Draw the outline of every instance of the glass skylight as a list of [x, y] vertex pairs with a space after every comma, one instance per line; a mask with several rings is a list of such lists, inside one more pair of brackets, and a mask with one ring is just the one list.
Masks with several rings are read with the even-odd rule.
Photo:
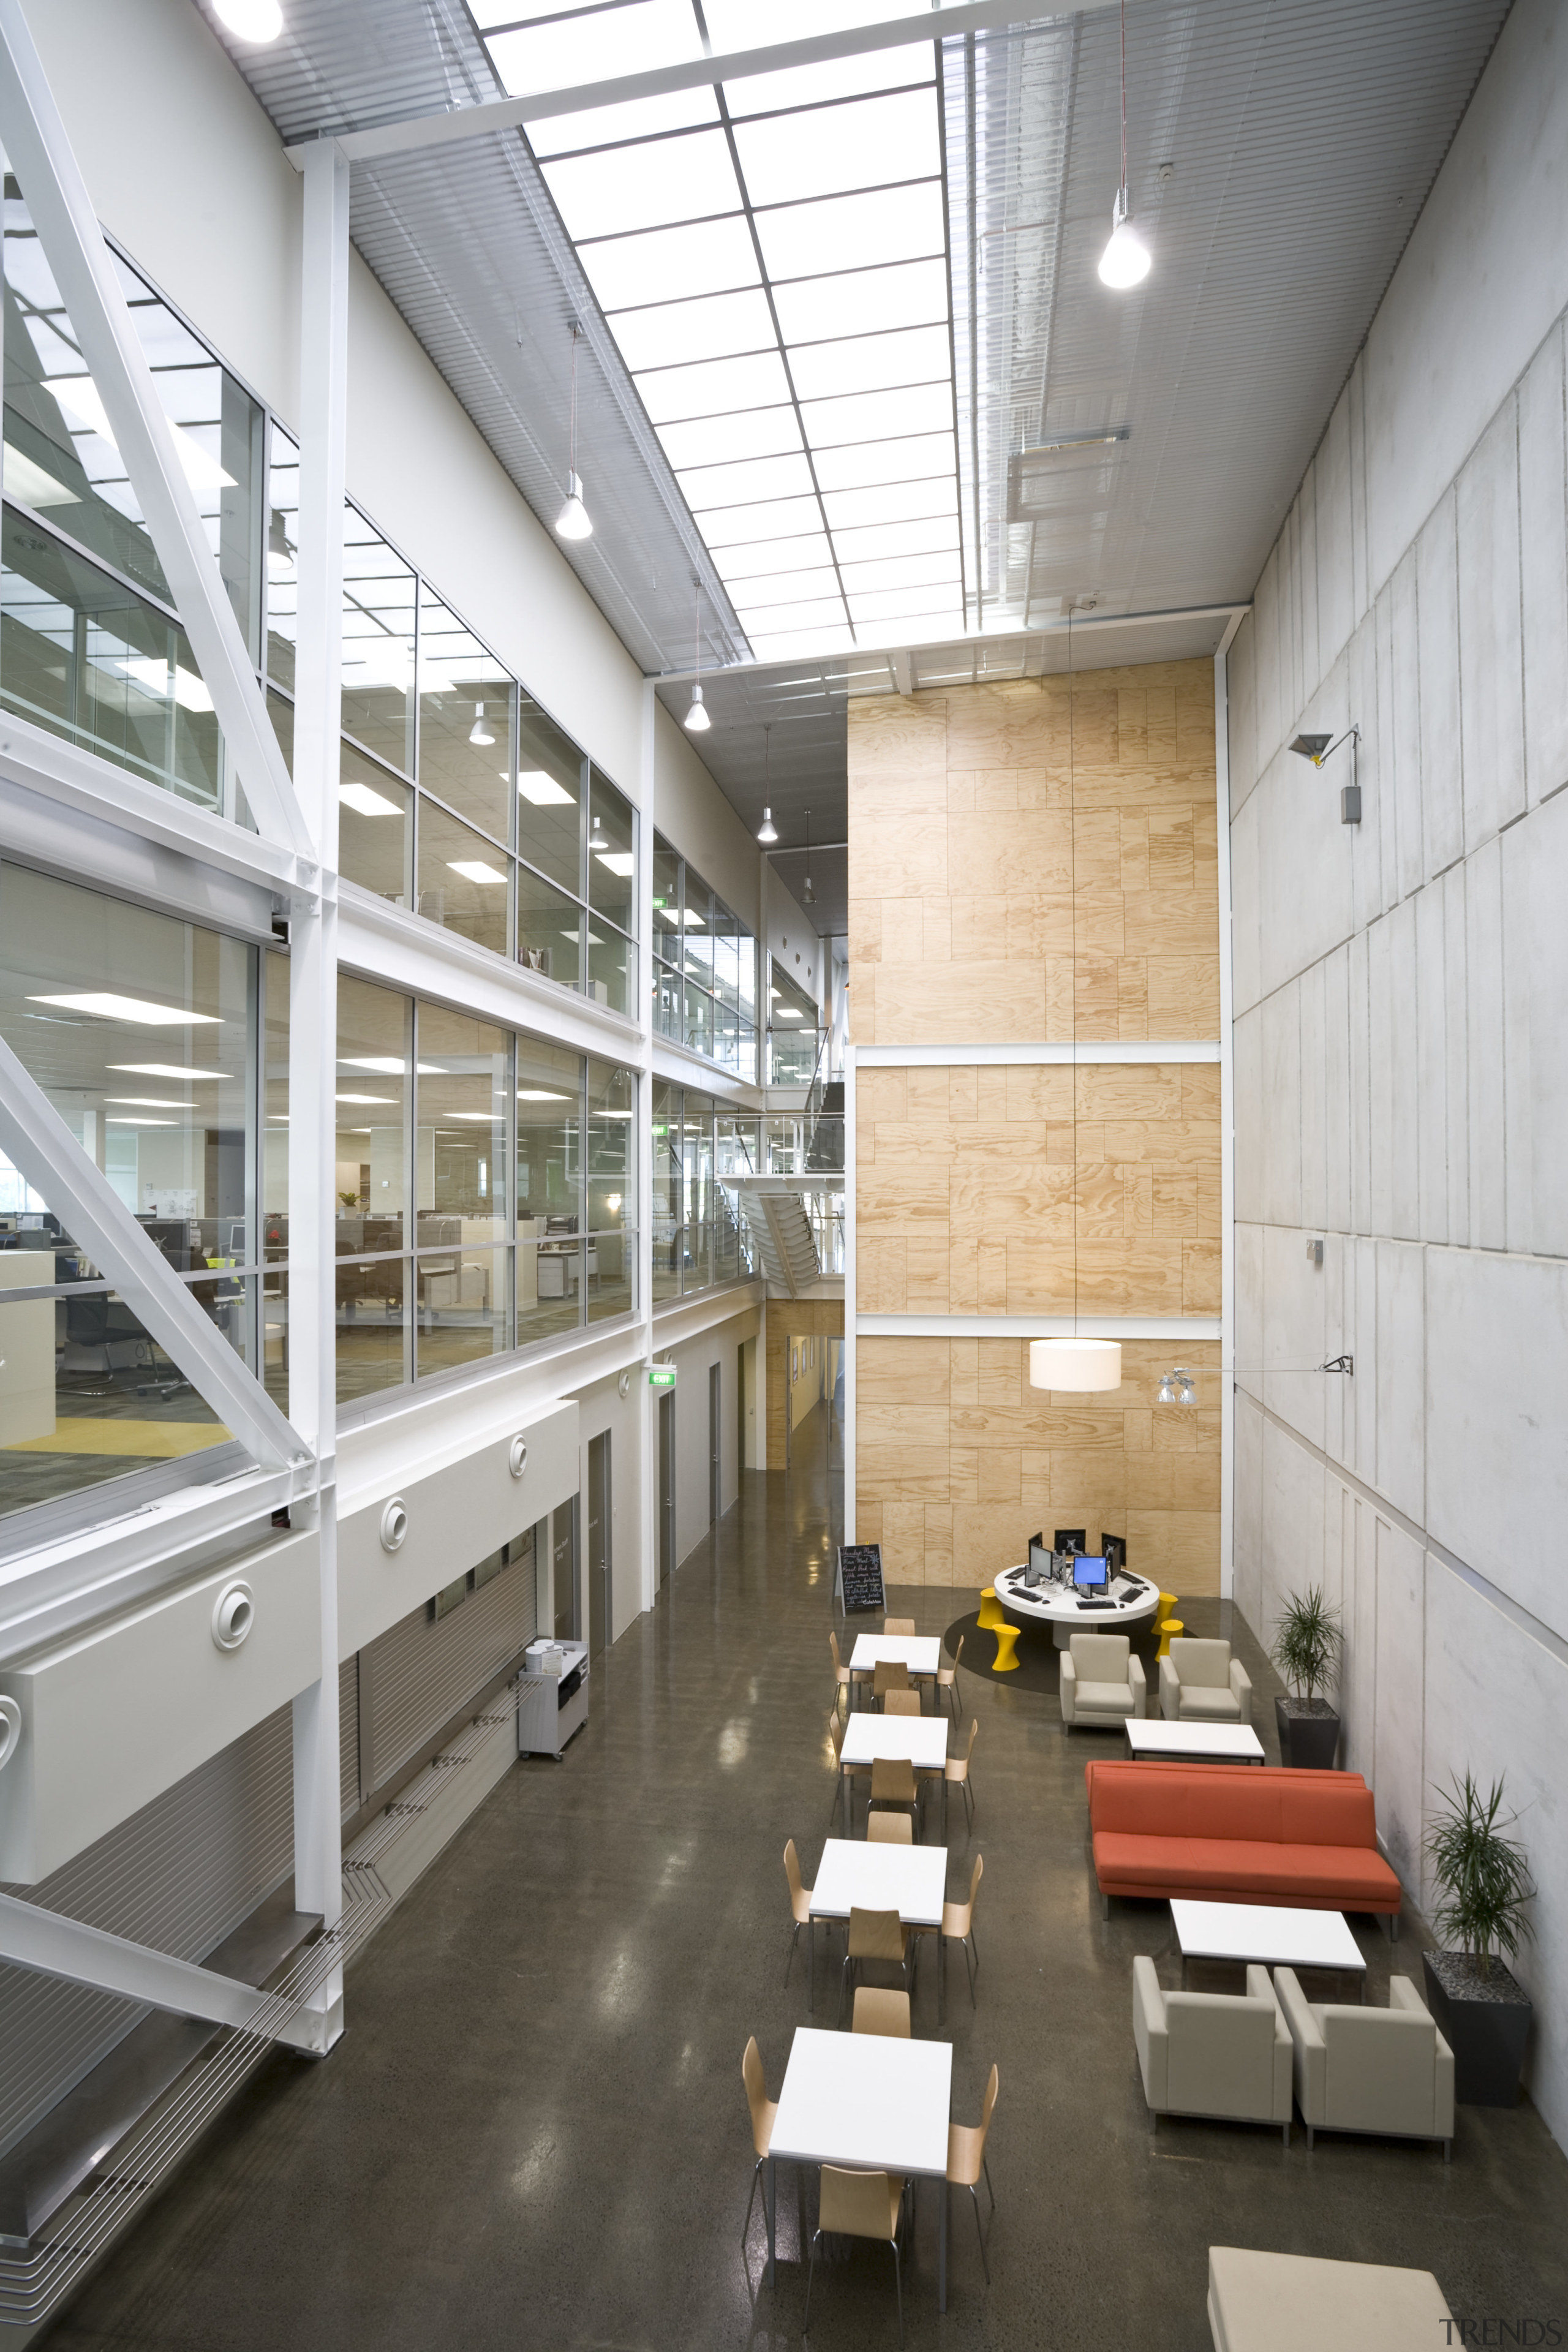
[[[560, 118], [529, 130], [548, 185], [753, 648], [765, 658], [847, 650], [910, 618], [935, 636], [963, 631], [940, 93], [934, 40]], [[875, 20], [887, 15], [886, 0], [793, 0], [786, 17], [731, 0], [597, 0], [592, 5], [476, 7], [494, 64], [509, 91], [541, 90]], [[378, 599], [376, 619], [395, 635], [395, 618]]]

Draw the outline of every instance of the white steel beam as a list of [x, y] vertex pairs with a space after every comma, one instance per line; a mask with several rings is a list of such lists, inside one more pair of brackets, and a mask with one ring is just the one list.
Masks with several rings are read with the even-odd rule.
[[111, 1282], [132, 1310], [263, 1468], [303, 1466], [307, 1452], [260, 1382], [257, 1381], [79, 1144], [7, 1043], [0, 1038], [0, 1149], [45, 1198], [73, 1240]]
[[245, 1983], [6, 1895], [0, 1895], [0, 1960], [37, 1973], [173, 2013], [240, 2030], [260, 2031], [295, 2048], [319, 2055], [321, 2049], [321, 2020], [312, 2011]]
[[28, 28], [21, 0], [0, 0], [0, 140], [18, 181], [146, 521], [170, 590], [257, 824], [274, 841], [303, 854], [309, 837], [254, 670], [135, 331], [113, 263]]
[[[334, 1193], [338, 929], [337, 885], [341, 718], [343, 501], [345, 491], [350, 170], [335, 143], [316, 142], [305, 162], [301, 310], [301, 414], [295, 775], [321, 874], [319, 896], [297, 908], [290, 933], [289, 1221], [289, 1342], [290, 1415], [318, 1458], [321, 1679], [293, 1701], [295, 1903], [336, 1927], [342, 1913], [338, 1655], [339, 1641], [336, 1456]], [[334, 1969], [311, 1997], [324, 2011], [324, 2047], [342, 2032], [342, 1971]]]
[[[1079, 0], [1073, 8], [1040, 8], [1025, 0], [964, 0], [964, 4], [909, 15], [581, 84], [495, 100], [341, 135], [340, 144], [351, 162], [362, 162], [508, 130], [567, 114], [936, 39], [945, 39], [1016, 26], [1033, 27], [1117, 5], [1117, 0]], [[291, 160], [300, 164], [309, 142], [288, 149]]]

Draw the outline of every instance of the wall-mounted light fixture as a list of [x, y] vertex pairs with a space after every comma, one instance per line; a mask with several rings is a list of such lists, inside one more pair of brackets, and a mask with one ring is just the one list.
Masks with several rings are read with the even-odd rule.
[[1327, 734], [1300, 733], [1289, 747], [1292, 752], [1308, 760], [1319, 769], [1347, 741], [1352, 743], [1352, 781], [1341, 791], [1342, 823], [1359, 824], [1362, 820], [1362, 798], [1360, 784], [1355, 779], [1356, 759], [1359, 747], [1359, 726], [1352, 725], [1335, 740]]

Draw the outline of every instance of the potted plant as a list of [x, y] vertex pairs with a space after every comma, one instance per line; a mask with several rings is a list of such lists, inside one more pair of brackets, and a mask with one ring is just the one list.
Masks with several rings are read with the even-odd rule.
[[1339, 1714], [1321, 1693], [1336, 1685], [1343, 1642], [1338, 1612], [1327, 1603], [1321, 1587], [1289, 1596], [1279, 1620], [1270, 1658], [1290, 1687], [1290, 1695], [1275, 1697], [1275, 1707], [1282, 1762], [1298, 1769], [1332, 1769], [1342, 1727]]
[[1524, 1908], [1535, 1893], [1522, 1846], [1503, 1833], [1514, 1817], [1501, 1818], [1504, 1782], [1500, 1778], [1484, 1796], [1469, 1772], [1441, 1798], [1442, 1810], [1425, 1843], [1439, 1896], [1432, 1925], [1439, 1937], [1456, 1939], [1459, 1948], [1423, 1952], [1427, 2003], [1454, 2054], [1456, 2098], [1462, 2103], [1507, 2106], [1515, 2104], [1533, 2006], [1500, 1955], [1517, 1956], [1521, 1938], [1534, 1936]]

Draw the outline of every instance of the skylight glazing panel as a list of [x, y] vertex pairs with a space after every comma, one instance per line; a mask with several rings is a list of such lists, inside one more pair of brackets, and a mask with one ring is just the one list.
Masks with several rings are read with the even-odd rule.
[[726, 576], [726, 585], [738, 609], [749, 609], [838, 593], [838, 577], [831, 563], [826, 563], [797, 571], [783, 571], [741, 578]]
[[751, 236], [743, 217], [736, 216], [580, 245], [579, 257], [596, 296], [607, 312], [632, 305], [670, 301], [759, 284], [759, 273]]
[[773, 298], [786, 343], [796, 345], [901, 328], [946, 323], [949, 314], [945, 263], [939, 259], [893, 265], [885, 268], [816, 277], [775, 287]]
[[701, 532], [710, 550], [721, 550], [731, 544], [760, 540], [785, 539], [795, 534], [819, 533], [823, 517], [815, 498], [799, 498], [761, 504], [743, 505], [705, 514]]
[[835, 545], [841, 562], [849, 563], [894, 556], [919, 556], [958, 550], [959, 541], [956, 514], [951, 510], [946, 514], [911, 521], [842, 529], [835, 533]]
[[749, 194], [754, 205], [777, 204], [922, 179], [941, 172], [937, 111], [931, 90], [921, 89], [775, 116], [736, 126], [735, 141]]
[[541, 168], [565, 223], [574, 238], [593, 238], [730, 213], [737, 209], [741, 200], [727, 142], [721, 130], [709, 130], [548, 163]]
[[802, 411], [807, 437], [813, 448], [826, 448], [868, 440], [951, 430], [952, 416], [952, 387], [945, 375], [941, 381], [900, 390], [863, 394], [841, 399], [805, 403]]
[[719, 464], [747, 458], [773, 457], [800, 450], [802, 440], [795, 409], [788, 405], [669, 425], [658, 428], [658, 437], [671, 463], [678, 470], [702, 463]]
[[823, 657], [851, 652], [854, 642], [847, 624], [837, 627], [774, 632], [747, 632], [759, 661], [774, 662], [811, 656]]
[[711, 124], [719, 120], [715, 93], [710, 86], [547, 119], [527, 126], [528, 138], [537, 158], [543, 159], [622, 141], [651, 138], [661, 132]]
[[830, 546], [826, 536], [819, 529], [793, 537], [763, 540], [725, 547], [720, 567], [727, 582], [775, 572], [804, 570], [830, 562]]
[[[885, 0], [791, 0], [787, 22], [787, 37], [797, 38], [880, 22], [889, 14]], [[760, 25], [757, 0], [705, 0], [704, 16], [714, 53], [722, 54], [758, 45], [763, 40], [786, 37], [783, 27], [775, 24]]]
[[895, 49], [870, 52], [861, 56], [748, 77], [723, 85], [731, 117], [737, 121], [761, 112], [800, 107], [934, 80], [934, 47], [923, 42]]
[[605, 77], [609, 58], [616, 73], [631, 73], [697, 58], [702, 50], [690, 0], [630, 0], [630, 5], [610, 10], [596, 9], [521, 25], [491, 34], [485, 45], [509, 94], [517, 95], [572, 87]]
[[928, 589], [934, 586], [956, 585], [961, 575], [958, 552], [955, 548], [921, 556], [903, 555], [857, 562], [844, 562], [842, 570], [845, 593], [853, 601], [885, 589], [904, 588]]
[[829, 529], [834, 531], [860, 525], [904, 522], [930, 517], [951, 518], [956, 513], [956, 483], [952, 465], [950, 442], [948, 469], [920, 480], [825, 491], [824, 502]]
[[733, 411], [782, 404], [789, 399], [789, 387], [781, 355], [776, 349], [771, 352], [668, 369], [641, 375], [636, 380], [650, 418], [657, 424]]
[[633, 372], [777, 347], [766, 297], [759, 288], [740, 292], [621, 311], [613, 316], [610, 322], [626, 363]]
[[811, 472], [804, 453], [788, 456], [688, 470], [678, 476], [684, 494], [695, 515], [709, 508], [728, 508], [745, 500], [784, 498], [811, 492]]
[[[933, 435], [885, 443], [869, 442], [820, 452], [815, 461], [818, 482], [824, 490], [853, 491], [871, 485], [913, 483], [928, 476], [942, 475], [946, 480], [950, 499], [954, 496], [954, 450], [951, 435]], [[917, 507], [905, 511], [921, 512]]]
[[944, 597], [939, 590], [926, 585], [856, 593], [848, 599], [851, 613], [858, 625], [863, 621], [893, 621], [942, 614], [947, 616], [941, 625], [962, 626], [956, 577], [950, 594]]
[[951, 381], [951, 354], [947, 328], [934, 326], [795, 347], [789, 356], [798, 396], [805, 401], [898, 386]]
[[798, 601], [774, 606], [738, 607], [749, 636], [753, 629], [763, 634], [781, 628], [801, 629], [816, 625], [830, 626], [843, 621], [844, 601], [836, 594], [830, 597]]
[[849, 268], [941, 256], [945, 248], [940, 184], [932, 180], [913, 185], [790, 205], [759, 214], [757, 226], [764, 263], [771, 278], [799, 278], [820, 273], [825, 257], [837, 257]]

